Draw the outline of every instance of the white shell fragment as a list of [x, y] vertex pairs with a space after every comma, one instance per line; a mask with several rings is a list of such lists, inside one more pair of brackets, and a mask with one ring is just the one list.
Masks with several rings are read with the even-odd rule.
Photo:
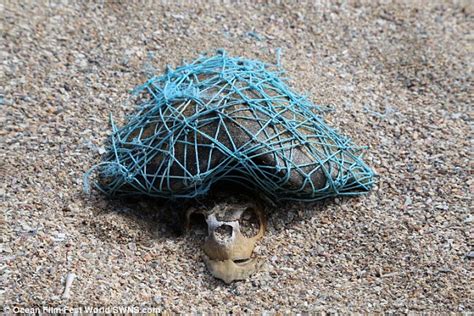
[[70, 297], [70, 293], [72, 284], [76, 276], [74, 273], [68, 273], [66, 279], [65, 284], [65, 288], [62, 297], [64, 299], [69, 299]]

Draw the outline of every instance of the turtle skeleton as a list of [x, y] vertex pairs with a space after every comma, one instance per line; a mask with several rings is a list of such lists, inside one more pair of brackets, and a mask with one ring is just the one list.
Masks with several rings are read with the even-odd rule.
[[[88, 178], [93, 171], [98, 171], [99, 179], [93, 186], [110, 196], [142, 194], [171, 199], [183, 198], [188, 199], [203, 196], [223, 183], [234, 183], [258, 192], [273, 201], [288, 200], [316, 200], [339, 195], [358, 195], [368, 192], [373, 184], [374, 173], [362, 160], [363, 148], [355, 145], [347, 138], [328, 126], [320, 116], [322, 109], [304, 97], [292, 91], [280, 77], [282, 70], [278, 67], [254, 60], [228, 56], [223, 50], [212, 56], [202, 56], [190, 63], [174, 69], [169, 69], [161, 76], [152, 78], [133, 92], [139, 107], [123, 127], [117, 128], [112, 120], [112, 130], [108, 150], [102, 162], [85, 174], [85, 187], [89, 186]], [[207, 217], [208, 225], [221, 226], [216, 218]], [[229, 263], [213, 270], [232, 266], [237, 271], [239, 267]], [[232, 224], [233, 233], [238, 232], [238, 227]], [[223, 260], [235, 260], [228, 254]], [[226, 247], [220, 242], [220, 251]], [[234, 206], [230, 212], [237, 212]], [[212, 259], [219, 261], [219, 255]]]
[[184, 222], [186, 232], [192, 230], [193, 221], [192, 216], [200, 215], [204, 218], [207, 230], [207, 235], [203, 244], [204, 260], [211, 274], [227, 283], [238, 280], [244, 280], [257, 271], [263, 264], [262, 258], [255, 257], [253, 252], [257, 242], [264, 236], [267, 224], [266, 215], [262, 204], [249, 197], [238, 194], [233, 196], [227, 196], [220, 192], [219, 196], [213, 196], [216, 200], [210, 205], [201, 205], [187, 209]]

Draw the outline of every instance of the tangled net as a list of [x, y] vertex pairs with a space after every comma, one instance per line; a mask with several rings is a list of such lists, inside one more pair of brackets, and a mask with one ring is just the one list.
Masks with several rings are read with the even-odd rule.
[[174, 70], [170, 69], [162, 76], [154, 77], [135, 89], [133, 95], [137, 98], [138, 108], [135, 114], [129, 117], [126, 125], [118, 129], [112, 120], [112, 134], [103, 161], [89, 170], [84, 177], [85, 190], [89, 191], [89, 178], [92, 172], [98, 171], [99, 179], [93, 183], [96, 188], [109, 195], [145, 194], [152, 196], [172, 198], [192, 198], [205, 194], [219, 182], [237, 183], [248, 188], [255, 189], [275, 200], [315, 200], [338, 195], [355, 195], [367, 192], [373, 184], [373, 172], [362, 160], [362, 147], [357, 147], [348, 139], [326, 125], [321, 117], [314, 113], [323, 110], [291, 90], [279, 76], [282, 72], [279, 63], [275, 66], [253, 60], [230, 57], [222, 50], [214, 56], [203, 56]]

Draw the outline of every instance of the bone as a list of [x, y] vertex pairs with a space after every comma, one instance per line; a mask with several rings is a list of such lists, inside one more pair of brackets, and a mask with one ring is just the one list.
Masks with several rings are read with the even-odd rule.
[[263, 264], [263, 262], [257, 258], [253, 258], [245, 262], [241, 263], [236, 263], [231, 260], [223, 260], [221, 261], [213, 260], [206, 256], [204, 256], [204, 260], [208, 269], [212, 275], [216, 278], [220, 279], [227, 284], [229, 284], [235, 281], [248, 279], [251, 275], [257, 272]]
[[[204, 215], [208, 230], [208, 234], [203, 245], [204, 256], [204, 260], [208, 269], [213, 276], [224, 281], [226, 283], [230, 283], [234, 281], [247, 279], [259, 269], [262, 265], [263, 261], [252, 256], [253, 251], [257, 242], [264, 236], [266, 224], [266, 219], [264, 211], [259, 204], [249, 202], [241, 203], [247, 199], [243, 198], [235, 201], [220, 200], [212, 208], [193, 208], [186, 213], [187, 218], [186, 223], [186, 227], [190, 227], [191, 222], [190, 218], [193, 213]], [[247, 236], [242, 235], [241, 228], [245, 229], [250, 228], [250, 232], [246, 231]], [[226, 227], [226, 234], [220, 236], [220, 230]]]
[[72, 284], [76, 276], [74, 273], [68, 273], [66, 278], [65, 287], [62, 297], [64, 299], [69, 299], [70, 297], [70, 292]]

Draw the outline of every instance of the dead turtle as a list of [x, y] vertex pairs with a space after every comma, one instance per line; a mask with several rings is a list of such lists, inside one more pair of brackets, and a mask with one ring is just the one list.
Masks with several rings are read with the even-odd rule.
[[[315, 200], [338, 195], [355, 195], [367, 192], [373, 184], [373, 172], [361, 159], [361, 148], [325, 124], [319, 114], [321, 109], [290, 89], [281, 77], [280, 68], [259, 61], [227, 56], [224, 50], [213, 56], [202, 56], [196, 60], [175, 69], [168, 69], [164, 75], [152, 78], [136, 89], [134, 96], [139, 108], [119, 130], [114, 123], [108, 151], [102, 163], [96, 166], [99, 172], [99, 179], [94, 186], [109, 195], [143, 194], [171, 199], [190, 199], [205, 195], [211, 190], [218, 190], [223, 183], [235, 185], [234, 195], [238, 196], [242, 187], [274, 201], [289, 200]], [[227, 282], [247, 277], [257, 268], [258, 262], [250, 259], [256, 241], [263, 236], [265, 229], [265, 218], [262, 204], [251, 199], [247, 203], [227, 197], [227, 201], [222, 200], [212, 206], [188, 209], [184, 222], [188, 223], [193, 214], [204, 215], [208, 228], [208, 236], [204, 245], [208, 267], [213, 274]], [[252, 236], [245, 236], [239, 225], [251, 217], [257, 229]], [[228, 230], [229, 238], [220, 239], [216, 236], [222, 230]]]

